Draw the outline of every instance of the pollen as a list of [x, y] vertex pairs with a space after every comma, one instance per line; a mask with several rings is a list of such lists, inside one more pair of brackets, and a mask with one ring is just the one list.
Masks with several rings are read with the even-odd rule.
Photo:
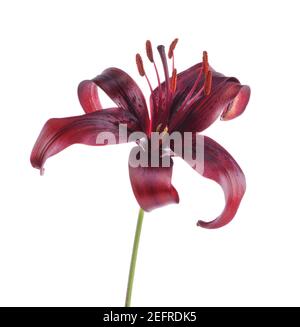
[[168, 56], [170, 60], [173, 56], [173, 53], [176, 46], [178, 42], [178, 38], [175, 38], [171, 43], [169, 48], [168, 55]]
[[139, 73], [142, 77], [145, 76], [145, 72], [142, 58], [140, 54], [136, 54], [136, 63]]
[[166, 126], [162, 132], [161, 131], [160, 135], [161, 141], [163, 137], [164, 138], [167, 134], [168, 136], [168, 127]]
[[148, 58], [151, 63], [154, 63], [153, 53], [152, 49], [152, 45], [150, 40], [147, 40], [146, 43], [146, 50], [147, 56]]
[[159, 132], [162, 125], [162, 123], [158, 124], [158, 126], [156, 128], [156, 132]]

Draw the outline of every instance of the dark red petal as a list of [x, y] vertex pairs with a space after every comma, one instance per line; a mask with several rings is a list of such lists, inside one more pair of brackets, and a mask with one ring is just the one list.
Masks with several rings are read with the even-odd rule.
[[178, 194], [176, 190], [171, 183], [173, 162], [171, 158], [171, 167], [132, 167], [131, 163], [133, 154], [136, 148], [131, 151], [129, 159], [129, 174], [133, 192], [140, 207], [146, 211], [150, 211], [157, 208], [170, 204], [179, 202], [179, 198]]
[[[236, 117], [244, 111], [250, 96], [250, 87], [241, 85], [237, 79], [232, 77], [227, 77], [217, 72], [211, 67], [212, 75], [212, 84], [210, 96], [204, 96], [204, 93], [200, 94], [196, 100], [190, 106], [186, 105], [182, 109], [182, 105], [200, 73], [202, 67], [202, 63], [193, 66], [177, 75], [177, 84], [176, 91], [173, 98], [170, 113], [169, 131], [189, 131], [198, 132], [202, 131], [208, 127], [223, 113], [221, 119], [228, 120]], [[162, 113], [162, 107], [157, 113], [153, 112], [152, 120], [154, 124], [153, 131], [160, 121]], [[151, 96], [150, 103], [158, 103], [158, 88], [156, 88]], [[203, 85], [204, 80], [202, 77], [201, 81], [194, 91], [194, 95], [198, 92]], [[161, 90], [165, 91], [165, 85], [163, 82]], [[231, 106], [230, 113], [227, 114], [227, 108]], [[166, 97], [163, 91], [163, 99]]]
[[90, 81], [84, 81], [79, 84], [78, 91], [79, 99], [85, 111], [88, 112], [99, 110], [101, 107], [96, 91], [95, 85], [99, 86], [119, 107], [131, 113], [137, 117], [144, 132], [148, 133], [149, 127], [149, 117], [146, 102], [143, 93], [133, 79], [125, 72], [117, 68], [108, 68], [99, 75]]
[[[209, 222], [199, 220], [197, 224], [199, 226], [207, 228], [218, 228], [224, 226], [232, 220], [237, 211], [246, 189], [246, 184], [245, 177], [240, 167], [228, 152], [216, 142], [208, 137], [204, 136], [204, 163], [203, 169], [196, 170], [205, 177], [213, 180], [221, 186], [224, 192], [226, 205], [222, 213], [215, 219]], [[195, 159], [196, 143], [196, 137], [203, 137], [200, 135], [194, 135], [193, 142], [193, 154]], [[192, 163], [186, 160], [194, 169], [196, 169], [195, 163]], [[198, 162], [199, 166], [197, 167], [201, 167], [201, 163]], [[200, 146], [203, 143], [199, 142]]]
[[[42, 129], [32, 151], [30, 160], [33, 167], [43, 170], [43, 166], [46, 160], [69, 146], [77, 143], [89, 145], [105, 145], [103, 144], [98, 144], [99, 139], [97, 140], [100, 132], [110, 132], [115, 136], [117, 144], [123, 140], [119, 140], [119, 124], [127, 124], [128, 133], [139, 130], [138, 120], [130, 113], [118, 108], [111, 108], [78, 116], [63, 118], [55, 118], [48, 120]], [[122, 141], [126, 142], [127, 140]]]
[[[224, 81], [211, 91], [210, 95], [200, 98], [187, 110], [189, 111], [184, 120], [180, 123], [177, 122], [177, 126], [176, 128], [183, 132], [185, 131], [194, 132], [201, 132], [207, 128], [221, 115], [221, 119], [226, 120], [233, 119], [242, 113], [245, 109], [250, 97], [250, 87], [241, 85], [239, 82], [229, 79], [228, 81]], [[174, 128], [173, 120], [170, 125], [170, 129]]]
[[[174, 115], [181, 107], [182, 102], [184, 101], [186, 96], [190, 90], [193, 86], [200, 73], [202, 67], [202, 63], [199, 63], [182, 72], [177, 75], [177, 86], [175, 95], [174, 100], [172, 106], [172, 111]], [[230, 79], [237, 81], [235, 78], [231, 78], [227, 77], [220, 73], [215, 71], [211, 66], [210, 69], [212, 72], [212, 90], [217, 89], [219, 85], [226, 81]], [[201, 82], [197, 86], [194, 93], [195, 95], [203, 85], [204, 81], [204, 75], [202, 75]]]

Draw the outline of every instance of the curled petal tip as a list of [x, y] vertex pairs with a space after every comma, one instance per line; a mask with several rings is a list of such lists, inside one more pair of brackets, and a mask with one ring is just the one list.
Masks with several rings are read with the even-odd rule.
[[224, 111], [221, 116], [220, 119], [225, 121], [230, 120], [235, 118], [243, 113], [249, 101], [250, 96], [251, 92], [250, 87], [246, 85], [243, 85], [240, 90], [236, 96], [233, 100]]
[[[205, 221], [199, 220], [196, 225], [208, 229], [214, 229], [222, 227], [229, 223], [234, 217], [238, 209], [246, 189], [246, 182], [245, 177], [241, 169], [232, 156], [222, 147], [218, 143], [206, 136], [202, 137], [202, 141], [199, 135], [194, 134], [193, 139], [193, 144], [190, 150], [194, 158], [196, 157], [196, 150], [204, 146], [204, 157], [198, 159], [198, 163], [196, 165], [194, 161], [187, 158], [182, 158], [195, 170], [203, 176], [217, 182], [223, 190], [225, 199], [225, 206], [221, 214], [216, 218], [210, 221]], [[202, 167], [200, 172], [197, 168], [198, 164]], [[201, 140], [202, 145], [200, 145], [199, 140]]]
[[222, 226], [218, 226], [214, 224], [211, 223], [213, 222], [207, 222], [202, 220], [198, 220], [197, 222], [197, 226], [200, 227], [208, 229], [214, 229], [220, 227]]
[[97, 89], [97, 85], [92, 81], [88, 80], [83, 80], [78, 86], [77, 92], [78, 94], [79, 101], [83, 109], [86, 113], [93, 112], [99, 110], [103, 109], [102, 108], [99, 98]]
[[46, 170], [42, 167], [41, 169], [40, 167], [40, 176], [43, 176], [45, 171]]

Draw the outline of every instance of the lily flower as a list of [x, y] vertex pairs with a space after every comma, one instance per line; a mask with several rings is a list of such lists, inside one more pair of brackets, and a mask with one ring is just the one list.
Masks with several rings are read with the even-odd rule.
[[[167, 55], [163, 44], [157, 47], [162, 64], [164, 76], [162, 83], [154, 57], [151, 42], [146, 41], [146, 54], [155, 71], [158, 85], [154, 90], [145, 70], [141, 54], [136, 54], [136, 61], [139, 74], [147, 79], [151, 93], [150, 98], [149, 113], [144, 95], [136, 83], [127, 73], [117, 68], [108, 68], [91, 80], [86, 80], [80, 83], [78, 89], [79, 100], [85, 112], [83, 115], [63, 118], [55, 118], [48, 120], [42, 129], [31, 154], [31, 164], [42, 172], [47, 159], [75, 143], [97, 146], [106, 145], [106, 142], [97, 142], [97, 136], [102, 132], [108, 132], [115, 136], [117, 143], [126, 142], [130, 139], [120, 138], [120, 124], [125, 124], [129, 133], [142, 132], [150, 139], [152, 133], [170, 134], [177, 131], [183, 135], [186, 131], [192, 133], [193, 142], [189, 150], [195, 154], [197, 135], [216, 121], [219, 116], [223, 120], [230, 120], [242, 114], [246, 107], [250, 96], [250, 87], [243, 85], [234, 77], [227, 77], [217, 72], [209, 65], [207, 52], [203, 52], [203, 61], [178, 74], [175, 65], [174, 52], [178, 39], [175, 39], [171, 44]], [[207, 228], [217, 228], [223, 226], [232, 220], [240, 204], [246, 188], [245, 177], [240, 167], [229, 153], [221, 145], [204, 135], [204, 169], [200, 172], [203, 176], [216, 182], [222, 187], [225, 197], [225, 206], [223, 212], [216, 218], [208, 222], [200, 220], [196, 225]], [[172, 179], [173, 162], [171, 157], [171, 164], [166, 168], [160, 163], [158, 167], [134, 167], [129, 164], [129, 175], [133, 191], [137, 201], [143, 210], [150, 211], [165, 205], [179, 202], [179, 196], [171, 181]], [[103, 109], [98, 94], [98, 87], [104, 91], [117, 105], [113, 108]], [[180, 155], [174, 149], [168, 156]], [[198, 173], [194, 163], [188, 162]], [[142, 147], [142, 143], [138, 143], [137, 147]], [[171, 65], [168, 62], [168, 57], [171, 61]], [[171, 75], [169, 71], [169, 65], [171, 69]]]

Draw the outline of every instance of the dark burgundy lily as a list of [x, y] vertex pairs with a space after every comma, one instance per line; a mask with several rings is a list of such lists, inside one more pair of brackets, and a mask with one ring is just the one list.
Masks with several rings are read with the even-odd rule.
[[[145, 98], [139, 87], [129, 75], [117, 68], [109, 68], [93, 79], [81, 82], [78, 89], [79, 100], [86, 114], [79, 116], [51, 119], [46, 122], [34, 146], [31, 156], [31, 164], [42, 171], [44, 164], [47, 159], [71, 145], [77, 143], [92, 145], [106, 145], [96, 142], [97, 135], [101, 132], [110, 132], [114, 134], [117, 141], [122, 142], [119, 138], [119, 124], [126, 124], [129, 133], [139, 131], [144, 132], [150, 138], [151, 132], [170, 133], [177, 131], [181, 133], [192, 132], [195, 141], [198, 133], [206, 129], [219, 117], [223, 120], [229, 120], [235, 118], [244, 111], [250, 96], [250, 88], [241, 84], [236, 78], [228, 77], [216, 72], [209, 66], [206, 51], [201, 62], [178, 74], [174, 66], [174, 50], [178, 39], [172, 42], [167, 56], [172, 60], [172, 71], [170, 75], [164, 46], [158, 46], [158, 50], [163, 66], [165, 81], [161, 84], [150, 41], [146, 43], [147, 56], [154, 67], [158, 81], [158, 87], [153, 90], [147, 75], [140, 55], [135, 56], [140, 75], [145, 76], [151, 89], [150, 104], [150, 118], [149, 116]], [[207, 228], [217, 228], [226, 224], [234, 217], [245, 191], [246, 186], [244, 174], [236, 162], [228, 152], [217, 143], [208, 137], [204, 137], [204, 168], [202, 175], [217, 182], [223, 189], [226, 202], [223, 212], [215, 219], [209, 222], [198, 221], [198, 225]], [[173, 163], [169, 167], [138, 167], [134, 168], [129, 165], [129, 171], [132, 188], [136, 198], [141, 208], [147, 211], [172, 203], [179, 203], [178, 193], [171, 183]], [[97, 87], [101, 88], [116, 104], [115, 108], [103, 109], [98, 96]], [[196, 142], [194, 142], [191, 151], [195, 151]]]

